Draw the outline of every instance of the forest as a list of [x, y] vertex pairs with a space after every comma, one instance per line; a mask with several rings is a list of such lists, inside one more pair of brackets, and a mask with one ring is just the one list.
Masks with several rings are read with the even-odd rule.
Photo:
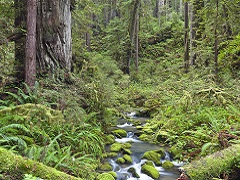
[[240, 174], [240, 0], [34, 0], [0, 0], [0, 180], [106, 180], [240, 180]]

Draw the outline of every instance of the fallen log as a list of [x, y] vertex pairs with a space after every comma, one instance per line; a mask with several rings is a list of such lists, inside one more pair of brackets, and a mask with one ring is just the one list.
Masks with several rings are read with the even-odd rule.
[[223, 150], [219, 151], [207, 156], [200, 159], [192, 162], [183, 166], [183, 167], [179, 168], [181, 175], [178, 179], [181, 180], [185, 180], [189, 179], [194, 180], [210, 180], [214, 178], [220, 177], [220, 175], [227, 173], [225, 172], [230, 172], [238, 165], [239, 167], [240, 161], [240, 144], [235, 144]]
[[0, 174], [4, 174], [6, 172], [11, 173], [11, 172], [22, 175], [25, 174], [30, 174], [34, 176], [39, 177], [45, 180], [83, 180], [80, 178], [74, 177], [50, 167], [46, 166], [41, 163], [23, 157], [15, 154], [10, 151], [3, 148], [0, 148]]

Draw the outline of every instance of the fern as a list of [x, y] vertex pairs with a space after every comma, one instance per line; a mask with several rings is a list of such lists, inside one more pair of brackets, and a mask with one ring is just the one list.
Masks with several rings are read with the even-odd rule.
[[217, 143], [209, 142], [207, 143], [206, 143], [202, 146], [201, 151], [201, 155], [207, 154], [207, 150], [211, 149], [210, 150], [210, 151], [214, 149], [213, 148], [219, 147], [219, 144]]

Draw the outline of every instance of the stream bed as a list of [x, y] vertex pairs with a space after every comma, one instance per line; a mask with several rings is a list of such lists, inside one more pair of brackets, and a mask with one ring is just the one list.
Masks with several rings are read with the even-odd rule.
[[[127, 137], [121, 138], [115, 138], [115, 141], [121, 143], [131, 142], [131, 147], [130, 149], [132, 153], [131, 155], [133, 163], [131, 164], [118, 164], [116, 161], [119, 156], [112, 158], [107, 158], [108, 162], [112, 165], [113, 171], [117, 173], [117, 180], [153, 180], [151, 177], [141, 172], [141, 165], [145, 163], [148, 160], [141, 159], [143, 155], [146, 151], [155, 150], [161, 148], [165, 149], [165, 157], [160, 160], [162, 162], [169, 160], [174, 164], [174, 167], [169, 170], [165, 170], [163, 167], [154, 165], [156, 166], [154, 167], [159, 171], [160, 175], [161, 176], [157, 179], [160, 180], [175, 180], [179, 177], [179, 173], [178, 168], [183, 165], [183, 163], [175, 161], [173, 161], [171, 157], [164, 147], [139, 140], [137, 134], [136, 136], [138, 130], [136, 128], [133, 124], [128, 121], [124, 119], [120, 119], [116, 128], [119, 129], [123, 129], [127, 131]], [[148, 118], [137, 117], [133, 115], [135, 114], [130, 114], [131, 122], [137, 121], [139, 122], [140, 121], [143, 125], [147, 119]], [[132, 173], [128, 172], [129, 168], [130, 168], [133, 167], [136, 171], [136, 173], [141, 177], [137, 178], [136, 178], [132, 176]], [[107, 152], [108, 150], [109, 146], [108, 148], [107, 146]]]

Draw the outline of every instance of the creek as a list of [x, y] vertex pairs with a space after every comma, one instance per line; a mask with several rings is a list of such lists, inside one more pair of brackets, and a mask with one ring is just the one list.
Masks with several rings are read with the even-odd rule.
[[[115, 141], [118, 142], [122, 143], [131, 142], [131, 147], [130, 149], [132, 153], [131, 157], [132, 157], [133, 164], [118, 164], [116, 161], [119, 156], [112, 158], [108, 158], [108, 162], [112, 165], [113, 171], [117, 173], [117, 180], [153, 180], [151, 177], [141, 172], [141, 165], [147, 160], [141, 159], [143, 155], [146, 151], [155, 150], [162, 148], [165, 150], [165, 158], [162, 158], [161, 161], [162, 162], [169, 160], [174, 164], [174, 167], [169, 170], [165, 170], [163, 167], [154, 165], [156, 166], [154, 167], [159, 171], [160, 175], [161, 176], [157, 179], [160, 180], [175, 180], [179, 177], [179, 173], [178, 168], [184, 164], [176, 161], [173, 161], [170, 155], [167, 151], [167, 148], [164, 147], [139, 140], [137, 135], [136, 135], [138, 131], [136, 127], [134, 126], [133, 125], [134, 121], [139, 121], [144, 125], [147, 118], [140, 117], [136, 117], [134, 113], [128, 114], [131, 119], [131, 123], [129, 123], [129, 121], [124, 119], [120, 119], [116, 128], [121, 129], [123, 129], [127, 131], [127, 137], [121, 138], [115, 138]], [[140, 177], [141, 178], [136, 178], [132, 176], [132, 173], [128, 172], [129, 168], [131, 168], [131, 167], [135, 168], [136, 172]], [[107, 152], [108, 150], [109, 146], [108, 148], [107, 146]]]

